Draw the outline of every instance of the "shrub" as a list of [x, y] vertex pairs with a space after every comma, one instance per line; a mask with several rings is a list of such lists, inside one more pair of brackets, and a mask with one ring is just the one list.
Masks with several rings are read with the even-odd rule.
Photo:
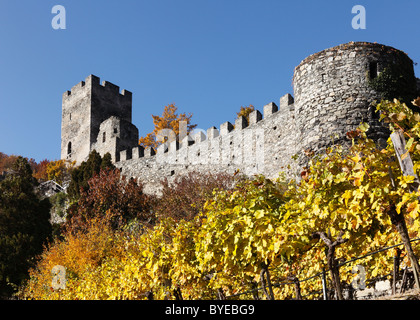
[[154, 216], [150, 210], [150, 202], [151, 196], [143, 194], [143, 185], [132, 178], [128, 179], [121, 175], [119, 169], [104, 169], [88, 181], [88, 188], [81, 190], [80, 198], [78, 202], [70, 208], [68, 216], [67, 226], [71, 228], [82, 228], [91, 218], [104, 216], [109, 211], [112, 215], [112, 227], [117, 228], [132, 220], [136, 220], [145, 223], [153, 223]]
[[171, 184], [166, 178], [161, 181], [162, 185], [162, 196], [154, 202], [153, 209], [156, 215], [161, 218], [166, 217], [171, 217], [178, 221], [181, 219], [190, 220], [198, 214], [206, 200], [211, 196], [214, 189], [226, 189], [231, 188], [234, 184], [236, 177], [225, 173], [205, 173], [191, 172], [186, 175], [176, 177]]

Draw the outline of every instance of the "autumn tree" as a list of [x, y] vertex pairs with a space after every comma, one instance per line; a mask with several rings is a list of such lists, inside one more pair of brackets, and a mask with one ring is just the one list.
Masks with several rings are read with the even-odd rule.
[[[170, 142], [176, 140], [181, 140], [194, 129], [197, 125], [191, 123], [192, 114], [180, 113], [179, 115], [177, 112], [177, 108], [173, 103], [164, 107], [164, 110], [161, 116], [157, 115], [152, 115], [154, 126], [154, 130], [146, 135], [147, 136], [139, 138], [139, 145], [145, 147], [153, 147], [155, 150], [162, 142]], [[186, 126], [183, 127], [181, 126], [186, 123]], [[165, 131], [169, 129], [170, 131]]]
[[71, 162], [67, 160], [55, 160], [57, 161], [52, 161], [48, 163], [46, 170], [48, 180], [53, 180], [57, 182], [58, 184], [63, 185], [66, 181], [70, 181], [71, 179], [71, 173], [74, 168], [75, 164], [75, 161]]
[[240, 110], [241, 111], [237, 112], [237, 119], [243, 116], [246, 118], [248, 123], [249, 123], [249, 114], [255, 110], [254, 106], [251, 103], [250, 105], [246, 107], [242, 106], [241, 105]]
[[8, 155], [2, 152], [0, 152], [0, 174], [2, 174], [6, 171], [10, 170], [18, 157], [19, 156], [13, 155]]
[[186, 220], [190, 220], [198, 214], [206, 201], [211, 198], [214, 189], [223, 190], [233, 187], [235, 179], [240, 180], [239, 176], [235, 177], [226, 173], [207, 173], [191, 172], [186, 175], [177, 176], [174, 181], [170, 183], [166, 178], [161, 181], [162, 188], [161, 193], [161, 197], [154, 202], [153, 209], [159, 218], [170, 217], [177, 221], [182, 219]]
[[39, 181], [45, 181], [49, 180], [47, 169], [50, 163], [51, 162], [47, 159], [45, 159], [38, 163], [37, 163], [32, 167], [33, 173], [34, 178], [35, 178]]
[[[35, 179], [42, 182], [48, 180], [47, 168], [50, 162], [47, 158], [37, 163], [35, 159], [31, 158], [30, 159], [26, 158], [31, 168], [33, 176]], [[4, 172], [12, 170], [13, 165], [19, 156], [15, 155], [8, 155], [4, 153], [0, 152], [0, 174], [3, 174]]]

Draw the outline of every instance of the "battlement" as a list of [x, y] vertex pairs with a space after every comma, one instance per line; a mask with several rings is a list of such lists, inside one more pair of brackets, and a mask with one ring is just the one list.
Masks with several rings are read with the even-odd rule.
[[84, 90], [85, 86], [85, 81], [82, 81], [80, 82], [74, 86], [73, 86], [71, 90], [67, 90], [63, 95], [63, 99], [67, 97], [71, 96], [72, 92], [74, 96], [74, 94], [79, 92], [83, 90]]
[[336, 58], [341, 56], [344, 52], [351, 52], [350, 58], [356, 58], [356, 54], [376, 53], [376, 58], [378, 58], [382, 55], [386, 55], [390, 54], [392, 55], [403, 56], [408, 59], [412, 62], [405, 52], [399, 50], [392, 47], [377, 43], [363, 42], [355, 42], [351, 41], [351, 42], [325, 49], [319, 52], [313, 54], [307, 57], [301, 61], [299, 65], [295, 67], [295, 72], [301, 68], [304, 65], [314, 60], [322, 59], [323, 56], [327, 56], [331, 57], [330, 61], [332, 61]]
[[[263, 107], [263, 113], [257, 109], [250, 113], [248, 122], [246, 117], [242, 116], [236, 119], [234, 125], [228, 121], [221, 124], [218, 128], [213, 126], [205, 130], [199, 130], [183, 138], [182, 141], [175, 141], [161, 144], [156, 150], [150, 147], [145, 148], [138, 146], [121, 151], [117, 165], [122, 167], [136, 160], [154, 161], [160, 164], [174, 165], [178, 166], [182, 165], [187, 166], [192, 163], [198, 164], [211, 163], [214, 165], [231, 162], [235, 159], [237, 162], [244, 158], [244, 153], [252, 157], [256, 157], [255, 150], [257, 150], [256, 145], [255, 147], [257, 132], [262, 139], [264, 138], [264, 125], [271, 127], [267, 121], [276, 121], [282, 117], [289, 120], [294, 118], [293, 97], [290, 93], [280, 97], [280, 109], [273, 101]], [[213, 149], [213, 155], [209, 156], [209, 148]], [[247, 142], [254, 146], [246, 146]], [[249, 150], [244, 150], [245, 145]], [[166, 132], [162, 135], [169, 135]]]
[[85, 80], [80, 82], [71, 88], [71, 90], [64, 92], [63, 97], [68, 97], [77, 93], [83, 90], [86, 90], [94, 88], [98, 89], [102, 89], [114, 94], [129, 98], [130, 100], [132, 97], [132, 92], [125, 89], [120, 90], [120, 87], [108, 81], [104, 80], [100, 83], [100, 78], [96, 76], [91, 74]]

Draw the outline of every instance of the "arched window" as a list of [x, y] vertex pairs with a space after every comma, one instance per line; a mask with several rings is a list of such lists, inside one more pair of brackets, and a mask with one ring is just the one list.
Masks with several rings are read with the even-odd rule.
[[67, 148], [67, 155], [71, 155], [72, 149], [71, 141], [70, 143], [69, 141]]

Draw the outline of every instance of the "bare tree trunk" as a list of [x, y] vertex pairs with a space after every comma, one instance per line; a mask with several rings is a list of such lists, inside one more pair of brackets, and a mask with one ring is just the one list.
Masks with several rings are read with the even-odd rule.
[[219, 288], [217, 291], [217, 295], [219, 300], [226, 300], [226, 297], [224, 293], [222, 288]]
[[176, 300], [183, 300], [183, 299], [180, 287], [178, 286], [174, 291], [174, 293], [173, 291]]
[[330, 271], [331, 279], [337, 295], [337, 300], [344, 300], [341, 287], [339, 273], [335, 257], [335, 248], [339, 245], [349, 240], [342, 238], [343, 232], [341, 231], [336, 240], [332, 241], [324, 232], [316, 232], [312, 235], [314, 239], [315, 238], [321, 238], [327, 246], [327, 264]]
[[300, 284], [299, 279], [295, 276], [289, 276], [288, 279], [294, 283], [296, 296], [296, 300], [302, 300]]
[[146, 291], [146, 296], [148, 300], [154, 300], [154, 296], [152, 291], [148, 291], [147, 293]]
[[[260, 275], [263, 292], [264, 292], [268, 300], [274, 300], [274, 294], [272, 288], [269, 271], [268, 270], [268, 265], [267, 265], [264, 263], [262, 263], [262, 267]], [[269, 289], [269, 293], [267, 292], [266, 287], [266, 285]], [[266, 284], [267, 282], [267, 286]]]
[[258, 283], [253, 281], [251, 283], [251, 288], [255, 291], [252, 291], [252, 293], [254, 300], [260, 300], [260, 298], [258, 294]]
[[218, 300], [226, 300], [226, 297], [224, 293], [222, 288], [218, 288], [217, 293]]

